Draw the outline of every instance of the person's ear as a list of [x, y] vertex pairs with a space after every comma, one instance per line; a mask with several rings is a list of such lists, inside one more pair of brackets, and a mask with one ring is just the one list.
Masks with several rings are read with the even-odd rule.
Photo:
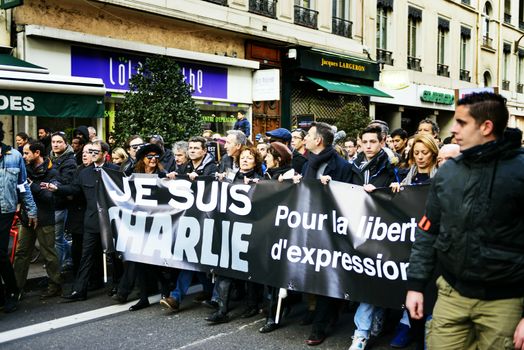
[[494, 126], [493, 121], [489, 120], [486, 120], [480, 125], [480, 129], [483, 136], [490, 136], [494, 131]]

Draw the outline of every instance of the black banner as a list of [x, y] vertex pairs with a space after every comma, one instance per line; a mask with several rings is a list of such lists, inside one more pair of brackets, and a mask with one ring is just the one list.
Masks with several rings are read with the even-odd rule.
[[115, 249], [122, 252], [128, 260], [192, 270], [204, 271], [289, 289], [396, 308], [404, 304], [406, 271], [417, 223], [423, 214], [428, 186], [408, 186], [396, 195], [388, 189], [377, 190], [369, 195], [361, 187], [333, 181], [325, 186], [316, 181], [306, 180], [299, 184], [263, 180], [254, 185], [214, 181], [210, 178], [200, 178], [196, 181], [160, 179], [155, 176], [140, 174], [124, 177], [121, 173], [103, 169], [102, 173], [103, 185], [98, 190], [102, 234], [106, 251], [112, 249], [113, 237], [117, 238]]

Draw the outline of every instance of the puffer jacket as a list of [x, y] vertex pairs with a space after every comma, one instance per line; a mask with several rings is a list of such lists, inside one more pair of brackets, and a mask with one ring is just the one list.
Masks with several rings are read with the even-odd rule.
[[425, 215], [420, 221], [412, 251], [408, 271], [408, 290], [423, 291], [425, 284], [430, 280], [437, 260], [444, 279], [463, 296], [476, 299], [491, 300], [524, 296], [524, 216], [521, 211], [524, 206], [524, 150], [521, 146], [522, 131], [508, 128], [503, 138], [464, 151], [462, 155], [446, 162], [439, 170], [434, 178], [427, 201]]

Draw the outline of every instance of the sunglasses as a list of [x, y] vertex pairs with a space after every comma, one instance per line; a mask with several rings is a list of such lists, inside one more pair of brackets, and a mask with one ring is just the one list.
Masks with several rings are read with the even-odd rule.
[[130, 147], [134, 150], [136, 150], [140, 148], [140, 147], [144, 145], [144, 143], [140, 143], [142, 144], [131, 145]]
[[89, 150], [88, 153], [92, 155], [97, 155], [101, 153], [101, 151], [99, 150]]
[[153, 159], [158, 159], [161, 157], [157, 154], [153, 155], [149, 154], [144, 157], [150, 160]]

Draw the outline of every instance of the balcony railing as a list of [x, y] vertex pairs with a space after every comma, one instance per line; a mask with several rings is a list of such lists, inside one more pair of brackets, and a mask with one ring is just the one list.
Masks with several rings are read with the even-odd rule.
[[336, 17], [332, 17], [332, 33], [341, 36], [349, 38], [352, 38], [352, 25], [353, 23], [351, 21]]
[[519, 83], [518, 85], [517, 83], [517, 93], [523, 93], [524, 91], [524, 85], [523, 83]]
[[493, 39], [487, 36], [483, 36], [483, 39], [482, 46], [490, 48], [493, 48]]
[[450, 75], [449, 70], [449, 66], [447, 65], [441, 64], [437, 64], [437, 75], [447, 77], [451, 76]]
[[502, 80], [502, 90], [504, 90], [508, 91], [510, 88], [510, 81], [504, 80]]
[[226, 0], [203, 0], [205, 1], [220, 5], [225, 6], [227, 6], [228, 1]]
[[276, 8], [277, 0], [249, 0], [249, 12], [268, 17], [272, 18], [276, 18]]
[[294, 22], [295, 24], [314, 29], [317, 29], [318, 11], [313, 10], [295, 5], [294, 8]]
[[392, 53], [393, 52], [382, 49], [378, 49], [378, 47], [376, 51], [377, 62], [389, 65], [393, 65], [393, 62]]
[[413, 57], [409, 57], [408, 55], [407, 66], [407, 68], [411, 70], [420, 71], [422, 71], [421, 64], [421, 59]]
[[470, 71], [462, 69], [460, 69], [460, 80], [470, 82], [471, 80]]
[[507, 24], [511, 23], [511, 14], [508, 13], [504, 13], [504, 23], [508, 23]]

